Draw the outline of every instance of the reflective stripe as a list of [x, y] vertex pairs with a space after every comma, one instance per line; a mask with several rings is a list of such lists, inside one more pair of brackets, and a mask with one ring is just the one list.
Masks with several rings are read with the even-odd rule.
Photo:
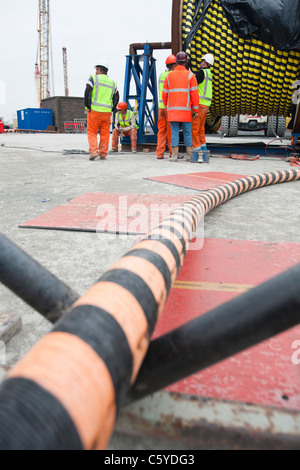
[[175, 106], [177, 107], [168, 107], [167, 109], [168, 111], [173, 110], [178, 110], [191, 111], [191, 107], [179, 107]]
[[212, 98], [208, 98], [204, 96], [199, 96], [199, 99], [209, 101], [211, 102], [212, 100]]
[[[177, 88], [179, 89], [174, 88], [176, 89], [170, 89], [167, 91], [172, 92], [183, 92], [188, 93], [190, 89], [188, 88]], [[195, 89], [197, 89], [196, 87]]]
[[92, 105], [96, 107], [100, 107], [110, 109], [110, 110], [112, 109], [112, 105], [107, 105], [103, 103], [101, 103], [93, 102]]

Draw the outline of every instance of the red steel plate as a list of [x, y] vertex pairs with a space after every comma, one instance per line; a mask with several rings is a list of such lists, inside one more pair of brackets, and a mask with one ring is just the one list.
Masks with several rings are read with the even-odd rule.
[[229, 182], [238, 179], [245, 177], [245, 175], [233, 174], [218, 172], [197, 172], [195, 173], [170, 175], [145, 178], [151, 180], [164, 183], [171, 184], [184, 187], [190, 189], [202, 190], [206, 190], [211, 189]]
[[[253, 241], [216, 239], [206, 239], [202, 250], [188, 252], [184, 263], [154, 332], [153, 339], [174, 329], [243, 293], [250, 288], [255, 286], [294, 266], [300, 262], [300, 243], [277, 243]], [[300, 364], [294, 363], [293, 358], [300, 359], [300, 327], [297, 326], [268, 340], [166, 388], [165, 390], [213, 398], [300, 410]], [[295, 341], [299, 341], [297, 350], [292, 348]]]
[[155, 226], [173, 210], [193, 196], [181, 195], [160, 195], [101, 193], [86, 193], [76, 198], [26, 222], [19, 225], [22, 228], [54, 229], [61, 230], [67, 230], [116, 233], [131, 234], [147, 234], [151, 228]]

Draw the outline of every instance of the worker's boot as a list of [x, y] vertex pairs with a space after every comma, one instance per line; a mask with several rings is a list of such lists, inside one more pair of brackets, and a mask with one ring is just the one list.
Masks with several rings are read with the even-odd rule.
[[187, 153], [186, 160], [188, 162], [192, 161], [191, 160], [192, 147], [186, 147], [186, 155]]
[[178, 160], [179, 147], [173, 147], [172, 150], [172, 155], [169, 159], [169, 161], [173, 162], [177, 162]]

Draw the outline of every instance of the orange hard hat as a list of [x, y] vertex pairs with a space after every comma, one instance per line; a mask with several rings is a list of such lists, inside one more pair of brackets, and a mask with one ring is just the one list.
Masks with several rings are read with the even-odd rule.
[[167, 64], [165, 65], [172, 64], [176, 64], [176, 59], [175, 55], [169, 55], [167, 58], [165, 63]]
[[127, 110], [128, 108], [127, 103], [125, 102], [121, 102], [117, 105], [117, 109], [123, 110]]

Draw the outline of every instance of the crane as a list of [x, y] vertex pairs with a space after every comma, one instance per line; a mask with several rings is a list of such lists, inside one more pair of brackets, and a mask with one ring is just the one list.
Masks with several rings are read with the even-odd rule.
[[64, 80], [65, 96], [69, 96], [68, 79], [67, 61], [67, 51], [66, 47], [64, 47], [62, 48], [63, 54], [63, 64]]
[[49, 0], [39, 0], [39, 24], [38, 28], [39, 38], [39, 67], [37, 62], [35, 65], [35, 73], [36, 87], [38, 96], [39, 106], [41, 107], [42, 100], [50, 96], [49, 89], [49, 21]]

